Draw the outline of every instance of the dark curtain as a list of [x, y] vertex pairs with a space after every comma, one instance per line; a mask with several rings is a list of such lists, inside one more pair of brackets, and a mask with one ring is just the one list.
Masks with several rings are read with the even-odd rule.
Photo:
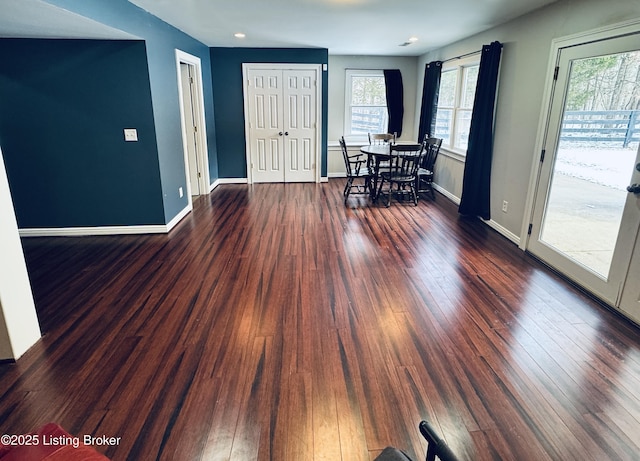
[[470, 128], [463, 182], [463, 186], [459, 213], [468, 216], [478, 216], [486, 220], [490, 219], [490, 186], [493, 140], [493, 126], [498, 74], [502, 47], [500, 42], [495, 41], [489, 45], [483, 45]]
[[419, 123], [418, 142], [422, 142], [425, 136], [431, 137], [435, 132], [435, 126], [442, 66], [442, 61], [434, 61], [427, 64], [425, 68], [420, 118]]
[[390, 70], [384, 70], [385, 85], [386, 91], [386, 96], [388, 115], [388, 133], [396, 133], [399, 138], [402, 132], [404, 108], [403, 103], [403, 88], [401, 72], [397, 69], [392, 69]]

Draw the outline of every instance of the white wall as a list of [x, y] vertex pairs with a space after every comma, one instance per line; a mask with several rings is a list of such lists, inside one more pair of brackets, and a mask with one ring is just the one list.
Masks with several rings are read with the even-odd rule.
[[[435, 60], [443, 60], [481, 49], [482, 45], [497, 40], [503, 43], [503, 48], [497, 106], [491, 193], [491, 216], [496, 225], [513, 234], [520, 236], [523, 222], [532, 165], [539, 152], [535, 152], [535, 147], [545, 82], [549, 75], [547, 70], [552, 39], [586, 31], [640, 17], [640, 0], [561, 0], [556, 3], [508, 23], [420, 57], [418, 61], [418, 81], [422, 82], [425, 64]], [[459, 198], [462, 190], [463, 162], [443, 155], [438, 160], [435, 177], [435, 182], [451, 196]], [[503, 200], [509, 201], [509, 211], [505, 214], [501, 210]], [[422, 87], [418, 85], [417, 101], [421, 99]], [[417, 114], [414, 118], [416, 133], [418, 119]], [[421, 110], [416, 106], [416, 114]]]
[[344, 133], [345, 101], [345, 81], [346, 69], [373, 69], [377, 70], [390, 69], [400, 69], [403, 81], [404, 98], [404, 108], [403, 131], [400, 140], [415, 140], [417, 133], [415, 118], [417, 109], [416, 94], [418, 86], [417, 79], [417, 57], [360, 56], [330, 55], [328, 61], [328, 142], [329, 146], [328, 157], [328, 176], [344, 175], [344, 166], [339, 149], [337, 148], [338, 140]]
[[0, 151], [0, 300], [0, 359], [17, 359], [40, 338], [40, 331], [22, 248], [18, 233], [18, 229], [3, 159]]

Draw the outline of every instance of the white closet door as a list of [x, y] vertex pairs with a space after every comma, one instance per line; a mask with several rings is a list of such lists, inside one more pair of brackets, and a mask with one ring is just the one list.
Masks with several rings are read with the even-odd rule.
[[249, 99], [248, 103], [249, 111], [248, 117], [250, 137], [247, 141], [250, 145], [252, 172], [253, 182], [283, 182], [285, 175], [282, 152], [284, 135], [283, 120], [282, 71], [261, 69], [248, 71], [248, 95]]
[[314, 182], [318, 180], [319, 156], [318, 140], [320, 131], [318, 122], [319, 86], [319, 70], [314, 68], [292, 68], [277, 66], [273, 68], [257, 65], [245, 64], [244, 69], [246, 78], [245, 85], [245, 98], [248, 176], [250, 182]]

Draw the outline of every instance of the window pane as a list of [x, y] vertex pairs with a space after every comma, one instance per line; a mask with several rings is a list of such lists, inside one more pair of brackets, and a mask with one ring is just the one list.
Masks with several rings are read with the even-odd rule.
[[469, 59], [455, 67], [442, 72], [441, 77], [438, 105], [438, 111], [436, 115], [436, 127], [434, 135], [443, 139], [443, 146], [462, 154], [467, 150], [470, 124], [478, 76], [479, 66], [474, 60]]
[[461, 102], [461, 108], [468, 109], [472, 109], [474, 101], [476, 85], [477, 81], [479, 66], [475, 65], [477, 66], [472, 66], [463, 68], [463, 84]]
[[351, 110], [351, 134], [355, 134], [382, 133], [387, 131], [388, 121], [387, 110], [386, 106], [382, 107], [376, 107], [370, 106], [366, 107], [360, 106], [353, 106]]
[[455, 101], [457, 73], [455, 69], [454, 70], [442, 72], [438, 100], [438, 107], [455, 107]]
[[345, 124], [345, 132], [349, 135], [364, 136], [371, 132], [386, 132], [388, 123], [385, 81], [383, 72], [370, 71], [368, 72], [347, 70], [347, 89]]
[[459, 149], [466, 150], [468, 146], [468, 142], [470, 125], [472, 112], [471, 110], [462, 110], [462, 109], [457, 112], [456, 119], [456, 128], [455, 141], [454, 146]]
[[436, 116], [436, 124], [434, 136], [443, 139], [443, 145], [449, 146], [451, 142], [450, 138], [451, 136], [452, 118], [453, 110], [449, 109], [442, 109], [438, 108]]
[[386, 106], [386, 98], [384, 78], [383, 76], [352, 76], [352, 105], [363, 105]]

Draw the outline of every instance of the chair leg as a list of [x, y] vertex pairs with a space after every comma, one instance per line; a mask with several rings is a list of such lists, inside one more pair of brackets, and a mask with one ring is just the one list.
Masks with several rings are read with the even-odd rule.
[[[385, 206], [388, 207], [390, 206], [392, 191], [392, 184], [393, 183], [389, 182], [389, 187], [386, 204]], [[383, 196], [382, 191], [385, 180], [384, 178], [381, 178], [377, 196], [379, 200]]]
[[353, 179], [352, 177], [348, 177], [347, 180], [343, 193], [344, 196], [347, 197], [349, 195], [353, 181]]
[[347, 183], [344, 190], [343, 194], [344, 196], [344, 204], [346, 205], [350, 194], [352, 189], [352, 186], [353, 178], [348, 178]]
[[[390, 207], [392, 201], [393, 193], [393, 183], [391, 182], [389, 182], [389, 192], [387, 198], [386, 206], [387, 208]], [[397, 191], [399, 194], [399, 186], [396, 187], [398, 187]]]

